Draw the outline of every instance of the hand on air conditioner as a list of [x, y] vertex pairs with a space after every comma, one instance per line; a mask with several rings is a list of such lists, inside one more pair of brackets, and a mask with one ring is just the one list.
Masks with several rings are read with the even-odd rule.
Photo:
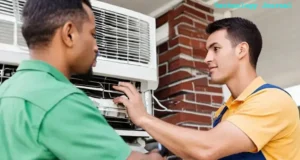
[[142, 121], [146, 120], [149, 115], [146, 110], [146, 108], [143, 103], [142, 98], [140, 94], [134, 86], [130, 83], [125, 82], [121, 82], [120, 81], [119, 86], [114, 86], [113, 88], [120, 91], [124, 92], [127, 96], [122, 96], [118, 97], [113, 100], [116, 104], [120, 103], [124, 105], [127, 108], [128, 114], [133, 123], [134, 123], [138, 126], [139, 126], [144, 122]]

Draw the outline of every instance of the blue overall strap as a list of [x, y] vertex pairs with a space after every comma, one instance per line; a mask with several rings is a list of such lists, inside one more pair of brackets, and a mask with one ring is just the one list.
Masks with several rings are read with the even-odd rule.
[[225, 106], [219, 115], [214, 121], [213, 123], [213, 127], [214, 127], [221, 122], [221, 120], [223, 116], [228, 109], [228, 108], [229, 107]]
[[[262, 151], [260, 151], [256, 153], [245, 152], [232, 155], [219, 159], [221, 160], [266, 160], [266, 159], [263, 154]], [[264, 84], [255, 90], [251, 95], [255, 93], [264, 89], [270, 88], [274, 88], [279, 89], [285, 92], [290, 95], [288, 92], [281, 88], [277, 86], [270, 84]], [[213, 125], [215, 126], [220, 122], [222, 117], [227, 110], [228, 108], [226, 105], [225, 107], [221, 113], [215, 121]]]
[[253, 94], [261, 90], [268, 88], [272, 88], [279, 89], [285, 92], [290, 96], [291, 96], [287, 91], [277, 86], [270, 84], [266, 83], [268, 84], [265, 84], [256, 89], [252, 94]]

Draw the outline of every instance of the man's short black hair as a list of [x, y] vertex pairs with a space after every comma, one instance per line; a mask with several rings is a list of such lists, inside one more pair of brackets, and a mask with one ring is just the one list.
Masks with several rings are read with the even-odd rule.
[[227, 38], [231, 41], [233, 48], [237, 45], [242, 42], [247, 42], [249, 46], [250, 63], [251, 63], [254, 68], [256, 68], [257, 63], [262, 47], [262, 37], [260, 32], [255, 24], [249, 20], [238, 17], [234, 17], [230, 18], [226, 18], [219, 20], [216, 21], [212, 23], [207, 26], [206, 31], [208, 34], [212, 34], [214, 32], [222, 29], [226, 29], [227, 31], [228, 36]]
[[89, 0], [27, 0], [23, 9], [22, 18], [23, 18], [22, 33], [25, 40], [29, 48], [32, 48], [41, 44], [46, 45], [51, 41], [57, 29], [62, 26], [68, 21], [72, 21], [80, 31], [82, 24], [83, 20], [87, 20], [88, 16], [86, 12], [83, 7], [83, 3], [92, 8], [91, 4]]

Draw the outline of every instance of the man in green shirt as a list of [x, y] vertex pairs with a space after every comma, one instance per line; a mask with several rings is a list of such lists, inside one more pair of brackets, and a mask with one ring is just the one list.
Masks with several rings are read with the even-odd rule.
[[92, 71], [91, 69], [95, 62], [95, 58], [98, 50], [95, 38], [95, 20], [89, 0], [74, 0], [70, 1], [54, 0], [27, 0], [23, 12], [23, 17], [24, 23], [22, 27], [22, 33], [30, 50], [31, 59], [21, 63], [14, 75], [0, 86], [0, 160], [46, 160], [50, 159], [79, 160], [137, 160], [141, 159], [158, 160], [163, 159], [158, 153], [152, 152], [147, 155], [132, 151], [129, 147], [122, 139], [109, 125], [84, 92], [76, 88], [69, 80], [71, 74], [91, 75]]

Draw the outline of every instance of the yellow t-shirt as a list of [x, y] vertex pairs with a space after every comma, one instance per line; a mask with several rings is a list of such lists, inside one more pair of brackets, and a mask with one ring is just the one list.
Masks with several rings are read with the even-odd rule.
[[242, 130], [253, 141], [257, 148], [257, 152], [261, 152], [266, 160], [300, 160], [300, 127], [299, 114], [297, 106], [293, 99], [286, 93], [280, 89], [272, 88], [267, 88], [252, 94], [256, 89], [266, 83], [261, 77], [257, 77], [242, 93], [241, 95], [234, 100], [231, 96], [225, 104], [225, 105], [219, 108], [215, 115], [216, 119], [226, 105], [228, 109], [223, 116], [221, 121], [228, 121], [232, 123]]

